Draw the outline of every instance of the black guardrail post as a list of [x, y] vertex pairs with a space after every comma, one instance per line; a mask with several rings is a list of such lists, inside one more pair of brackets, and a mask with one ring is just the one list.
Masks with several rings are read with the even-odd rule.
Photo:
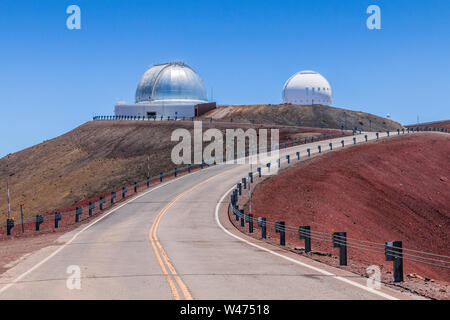
[[285, 222], [283, 221], [279, 221], [275, 222], [275, 231], [280, 234], [280, 245], [285, 246]]
[[204, 168], [204, 164], [205, 164], [204, 160], [202, 160], [201, 167], [202, 170]]
[[89, 202], [89, 210], [88, 212], [89, 216], [92, 216], [94, 208], [95, 208], [95, 202]]
[[390, 131], [386, 131], [388, 138], [390, 135]]
[[311, 152], [310, 148], [307, 149], [308, 157], [310, 157], [310, 152]]
[[134, 185], [134, 193], [137, 193], [138, 185], [139, 185], [138, 182], [135, 182]]
[[192, 172], [191, 171], [191, 167], [192, 168], [190, 164], [188, 166], [188, 173]]
[[346, 236], [346, 232], [334, 232], [332, 237], [333, 241], [333, 247], [335, 248], [339, 248], [340, 250], [340, 255], [339, 253], [340, 259], [340, 265], [347, 265], [347, 253]]
[[99, 206], [100, 211], [103, 211], [103, 205], [105, 200], [104, 197], [100, 197]]
[[330, 150], [333, 150], [333, 147], [331, 141], [329, 144]]
[[253, 214], [249, 214], [248, 216], [249, 222], [248, 220], [249, 224], [249, 233], [253, 233]]
[[14, 219], [10, 218], [12, 219], [7, 219], [7, 234], [8, 236], [11, 235], [11, 231], [14, 226]]
[[40, 230], [40, 226], [42, 222], [43, 224], [44, 218], [42, 215], [36, 215], [36, 231], [39, 231]]
[[355, 145], [356, 143], [356, 137], [353, 137], [353, 141]]
[[258, 167], [257, 170], [259, 178], [261, 178], [262, 174], [261, 173], [261, 167]]
[[379, 133], [377, 131], [376, 136], [377, 141], [379, 138]]
[[122, 198], [124, 199], [126, 196], [127, 191], [127, 187], [125, 185], [122, 189]]
[[178, 170], [176, 167], [174, 170], [174, 177], [177, 177]]
[[160, 175], [160, 182], [163, 182], [164, 172], [161, 172]]
[[242, 179], [243, 188], [244, 190], [247, 189], [247, 180], [245, 177], [243, 178]]
[[269, 173], [270, 171], [271, 163], [270, 162], [265, 165], [267, 166]]
[[249, 172], [249, 178], [250, 182], [249, 183], [253, 184], [253, 172]]
[[78, 207], [76, 207], [75, 216], [75, 222], [78, 223], [80, 219], [79, 218], [82, 213], [82, 208]]
[[305, 253], [307, 253], [311, 251], [311, 239], [310, 230], [310, 226], [300, 226], [299, 229], [299, 239], [304, 239], [305, 241]]
[[296, 152], [297, 158], [297, 160], [300, 160], [300, 152]]
[[244, 210], [242, 209], [239, 210], [240, 214], [241, 222], [241, 227], [244, 227], [245, 225], [245, 221]]
[[386, 242], [385, 245], [385, 253], [386, 261], [393, 261], [394, 282], [402, 282], [403, 280], [403, 258], [402, 241], [393, 241], [391, 242]]
[[115, 204], [114, 203], [114, 200], [116, 196], [116, 193], [115, 192], [111, 192], [110, 201], [111, 205]]
[[405, 128], [402, 128], [402, 134], [406, 133], [405, 132]]
[[277, 162], [278, 162], [278, 168], [282, 167], [281, 166], [281, 161], [279, 158]]
[[369, 136], [365, 135], [365, 141], [368, 142], [368, 137]]
[[266, 239], [267, 238], [267, 234], [266, 230], [267, 226], [266, 222], [266, 218], [262, 217], [264, 218], [261, 218], [262, 222], [261, 220], [261, 224], [262, 234], [261, 235], [263, 239]]
[[397, 129], [397, 132], [399, 136], [400, 134], [400, 129]]
[[148, 189], [150, 186], [151, 181], [151, 177], [147, 177], [147, 180], [146, 183]]
[[341, 140], [342, 147], [344, 147], [344, 140]]
[[290, 164], [290, 155], [286, 155], [287, 163]]
[[54, 224], [55, 228], [59, 228], [59, 221], [60, 221], [62, 217], [61, 218], [61, 213], [57, 212], [55, 212], [54, 215]]
[[238, 190], [238, 194], [241, 195], [242, 195], [242, 187], [241, 183], [238, 183], [237, 186]]
[[313, 144], [314, 141], [314, 137], [311, 137], [311, 141]]

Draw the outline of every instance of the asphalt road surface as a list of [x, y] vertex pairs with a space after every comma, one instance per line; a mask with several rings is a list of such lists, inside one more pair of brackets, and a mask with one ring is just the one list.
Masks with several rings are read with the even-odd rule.
[[[183, 176], [144, 192], [112, 209], [92, 222], [84, 225], [60, 237], [58, 244], [42, 249], [25, 258], [0, 278], [0, 299], [393, 299], [416, 298], [385, 287], [379, 290], [366, 287], [366, 279], [351, 273], [319, 263], [247, 237], [235, 230], [222, 212], [222, 205], [227, 206], [231, 189], [240, 179], [249, 173], [249, 165], [235, 165], [221, 164]], [[300, 151], [302, 158], [306, 158], [306, 149], [310, 147], [312, 154], [317, 153], [317, 145], [321, 145], [323, 151], [330, 149], [328, 140], [279, 151], [283, 155], [291, 152], [291, 163], [297, 162], [295, 152]], [[79, 268], [81, 277], [81, 289], [73, 288], [72, 274], [67, 271]], [[341, 149], [341, 137], [333, 140], [334, 151]], [[353, 144], [353, 137], [345, 137], [346, 145]], [[358, 141], [364, 143], [364, 134], [356, 136]], [[375, 134], [370, 133], [369, 140], [375, 139]]]

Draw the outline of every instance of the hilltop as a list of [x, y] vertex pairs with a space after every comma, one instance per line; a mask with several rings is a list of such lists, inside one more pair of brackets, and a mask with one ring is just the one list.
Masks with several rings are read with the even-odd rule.
[[201, 117], [204, 119], [212, 118], [216, 120], [250, 121], [253, 120], [257, 123], [299, 126], [340, 129], [343, 125], [345, 130], [352, 129], [356, 127], [365, 131], [378, 131], [395, 130], [403, 127], [400, 123], [368, 113], [321, 105], [305, 106], [286, 104], [275, 105], [268, 104], [266, 105], [242, 105], [222, 107], [212, 110]]

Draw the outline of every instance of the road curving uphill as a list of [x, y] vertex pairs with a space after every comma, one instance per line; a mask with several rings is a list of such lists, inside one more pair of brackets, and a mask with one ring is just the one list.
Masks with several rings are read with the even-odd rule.
[[[402, 299], [421, 298], [385, 287], [378, 290], [367, 287], [365, 278], [343, 270], [337, 269], [285, 251], [240, 234], [230, 223], [227, 216], [229, 193], [239, 180], [248, 174], [250, 166], [221, 164], [171, 180], [140, 194], [116, 207], [92, 222], [66, 234], [59, 239], [58, 244], [45, 248], [24, 259], [0, 277], [0, 299]], [[318, 153], [318, 146], [322, 146], [322, 152], [329, 150], [329, 142], [339, 147], [343, 139], [346, 145], [352, 145], [354, 137], [350, 136], [280, 150], [281, 157], [298, 152], [305, 158], [308, 147], [313, 155]], [[81, 289], [69, 289], [70, 274], [71, 266], [79, 267], [81, 278]], [[363, 134], [355, 136], [357, 143], [366, 143]], [[377, 140], [375, 133], [367, 133], [367, 140]], [[386, 138], [384, 132], [379, 139]], [[333, 151], [341, 149], [336, 146]]]

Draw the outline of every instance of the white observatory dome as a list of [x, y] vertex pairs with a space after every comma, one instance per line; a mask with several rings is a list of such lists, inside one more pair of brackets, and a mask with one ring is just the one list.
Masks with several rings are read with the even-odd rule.
[[171, 101], [182, 101], [205, 102], [207, 98], [206, 90], [202, 80], [195, 71], [185, 64], [181, 62], [172, 62], [163, 64], [155, 65], [145, 72], [138, 85], [136, 92], [136, 103], [148, 103], [154, 101], [166, 101], [168, 104]]
[[314, 71], [300, 71], [294, 75], [285, 83], [282, 95], [283, 99], [283, 103], [287, 103], [299, 105], [315, 105], [313, 104], [331, 105], [332, 101], [332, 91], [329, 82], [320, 74]]
[[194, 116], [196, 106], [207, 103], [207, 95], [205, 87], [201, 78], [194, 70], [187, 65], [181, 62], [169, 62], [167, 63], [154, 65], [144, 73], [136, 89], [135, 100], [135, 104], [116, 103], [114, 110], [115, 114], [119, 116], [151, 117], [156, 119], [161, 117], [175, 119], [173, 118], [190, 117]]

